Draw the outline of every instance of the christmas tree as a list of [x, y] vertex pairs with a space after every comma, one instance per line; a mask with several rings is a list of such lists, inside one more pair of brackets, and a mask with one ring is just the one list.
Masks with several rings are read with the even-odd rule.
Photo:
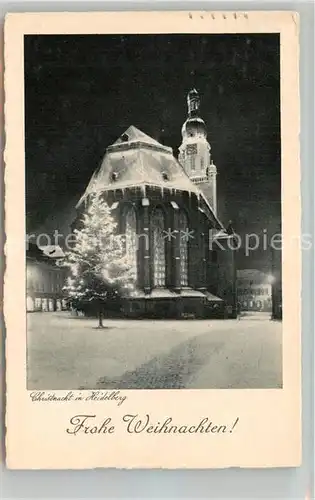
[[93, 302], [97, 304], [99, 319], [99, 328], [103, 327], [102, 318], [102, 310], [106, 301], [110, 298], [128, 293], [134, 288], [136, 273], [132, 260], [126, 249], [126, 243], [122, 235], [117, 234], [117, 224], [108, 205], [100, 194], [94, 194], [90, 199], [81, 221], [81, 225], [79, 229], [74, 230], [75, 240], [72, 248], [66, 252], [63, 264], [71, 269], [65, 290], [71, 303], [75, 306], [83, 302]]

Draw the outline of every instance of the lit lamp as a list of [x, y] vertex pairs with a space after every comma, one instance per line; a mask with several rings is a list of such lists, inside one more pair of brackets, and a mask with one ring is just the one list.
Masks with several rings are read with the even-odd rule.
[[32, 267], [33, 266], [27, 265], [26, 273], [27, 277], [27, 280], [30, 280], [32, 276], [33, 272]]
[[276, 287], [274, 286], [273, 286], [276, 280], [276, 278], [272, 275], [268, 275], [267, 278], [269, 285], [270, 283], [271, 289], [271, 293], [272, 309], [271, 318], [273, 319], [277, 319], [279, 314], [277, 308], [278, 310], [278, 304]]
[[29, 289], [33, 287], [35, 282], [38, 281], [39, 277], [39, 272], [36, 266], [33, 265], [29, 263], [27, 263], [26, 270], [26, 276], [27, 288]]
[[27, 294], [29, 293], [31, 294], [32, 293], [30, 289], [32, 287], [33, 267], [29, 265], [28, 264], [26, 269], [27, 285], [27, 291], [26, 304], [26, 308], [27, 312], [35, 311], [34, 310], [34, 300], [32, 296]]
[[270, 275], [267, 276], [267, 281], [269, 284], [273, 284], [275, 282], [275, 278], [274, 276], [270, 274]]

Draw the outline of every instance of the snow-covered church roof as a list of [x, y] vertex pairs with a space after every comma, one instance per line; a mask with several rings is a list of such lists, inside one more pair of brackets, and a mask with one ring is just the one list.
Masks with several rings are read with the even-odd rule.
[[212, 210], [203, 194], [199, 189], [189, 178], [179, 163], [173, 155], [172, 148], [163, 145], [133, 126], [130, 126], [117, 140], [115, 143], [108, 147], [100, 167], [94, 173], [83, 195], [77, 205], [78, 208], [87, 196], [95, 192], [126, 189], [133, 187], [139, 187], [152, 186], [161, 188], [161, 190], [175, 190], [193, 193], [198, 197], [202, 198], [212, 212]]
[[148, 147], [153, 147], [154, 149], [158, 149], [172, 154], [172, 148], [163, 145], [134, 126], [132, 124], [114, 143], [114, 144], [108, 147], [106, 151], [110, 151], [119, 149], [123, 149], [123, 146], [127, 145], [138, 144]]

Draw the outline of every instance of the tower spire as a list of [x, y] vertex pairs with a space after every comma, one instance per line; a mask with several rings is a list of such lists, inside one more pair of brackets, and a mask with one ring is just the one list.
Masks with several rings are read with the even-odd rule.
[[182, 128], [182, 143], [179, 149], [179, 161], [188, 176], [203, 192], [212, 207], [214, 213], [216, 214], [217, 210], [217, 191], [216, 182], [217, 170], [211, 158], [211, 147], [207, 140], [207, 132], [205, 123], [200, 115], [200, 98], [197, 90], [194, 87], [187, 95], [188, 116]]
[[189, 119], [190, 118], [197, 116], [199, 116], [200, 100], [199, 94], [197, 90], [194, 88], [188, 93], [187, 97], [188, 115]]

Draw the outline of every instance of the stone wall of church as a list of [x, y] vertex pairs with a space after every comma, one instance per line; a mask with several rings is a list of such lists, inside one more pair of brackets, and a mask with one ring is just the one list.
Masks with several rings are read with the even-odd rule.
[[[106, 198], [108, 203], [119, 202], [116, 211], [119, 223], [119, 231], [124, 234], [124, 218], [127, 207], [133, 205], [137, 216], [138, 253], [139, 287], [152, 289], [152, 263], [153, 257], [152, 250], [152, 241], [150, 241], [150, 250], [145, 256], [146, 238], [151, 238], [152, 229], [151, 224], [152, 211], [157, 207], [162, 207], [165, 218], [165, 231], [169, 232], [169, 236], [165, 235], [166, 257], [166, 288], [179, 288], [178, 251], [179, 238], [184, 238], [184, 234], [179, 234], [176, 219], [180, 210], [185, 211], [188, 219], [187, 237], [188, 241], [189, 275], [189, 286], [196, 288], [208, 287], [206, 271], [208, 255], [208, 236], [211, 226], [205, 215], [198, 210], [198, 201], [194, 193], [190, 196], [187, 192], [166, 190], [162, 193], [161, 189], [153, 187], [147, 188], [145, 193], [138, 187], [107, 193]], [[143, 205], [144, 197], [148, 205]]]
[[[118, 201], [115, 211], [119, 224], [119, 232], [124, 233], [125, 229], [125, 217], [127, 206], [134, 206], [137, 218], [137, 226], [138, 248], [137, 254], [138, 264], [138, 288], [149, 295], [153, 288], [153, 256], [151, 215], [157, 206], [163, 209], [165, 220], [165, 231], [169, 232], [169, 236], [165, 235], [165, 252], [166, 266], [165, 287], [171, 290], [179, 291], [181, 287], [180, 280], [181, 276], [179, 248], [179, 238], [184, 236], [178, 232], [178, 218], [180, 210], [184, 210], [188, 218], [188, 284], [190, 288], [208, 290], [212, 293], [222, 298], [234, 307], [234, 262], [230, 250], [213, 252], [209, 251], [209, 235], [212, 228], [210, 221], [198, 208], [199, 204], [196, 195], [181, 191], [169, 190], [162, 191], [157, 187], [147, 187], [145, 192], [138, 186], [123, 190], [118, 190], [107, 193], [106, 198], [109, 205]], [[124, 308], [130, 316], [145, 315], [155, 315], [158, 309], [163, 310], [165, 316], [173, 317], [180, 312], [193, 314], [197, 317], [204, 317], [202, 299], [188, 298], [182, 299], [181, 304], [163, 300], [153, 301], [150, 306], [147, 300], [134, 301], [129, 312], [129, 306]], [[147, 242], [149, 237], [150, 244], [148, 248]]]

